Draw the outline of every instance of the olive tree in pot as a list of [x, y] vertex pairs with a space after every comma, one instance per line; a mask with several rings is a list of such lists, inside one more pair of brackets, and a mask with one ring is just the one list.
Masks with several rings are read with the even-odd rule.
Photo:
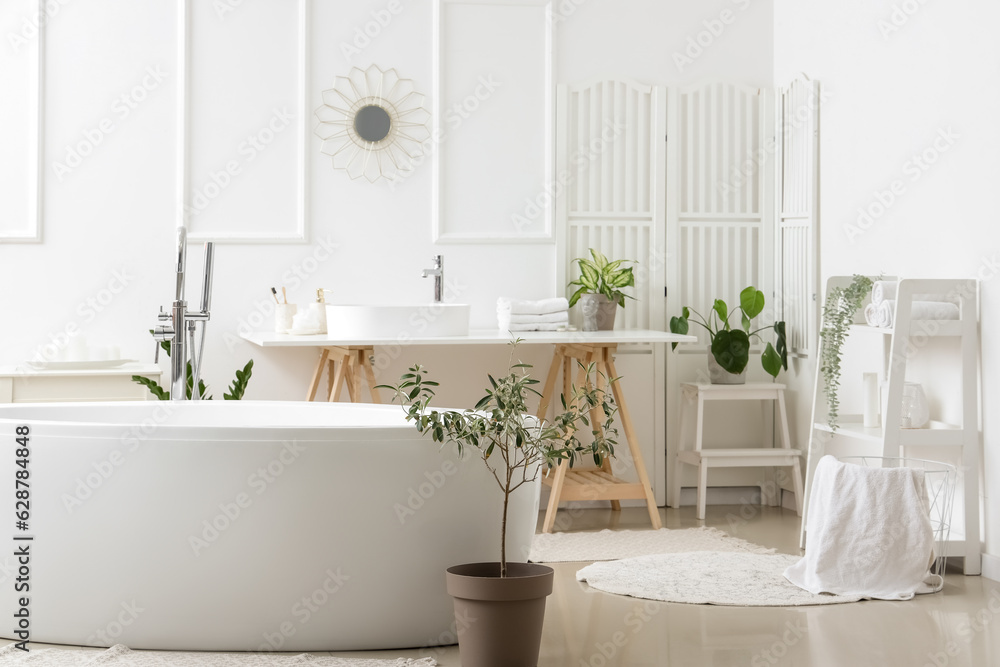
[[[461, 411], [431, 409], [430, 402], [439, 383], [426, 379], [427, 372], [420, 364], [410, 368], [397, 385], [381, 385], [394, 392], [394, 402], [399, 402], [420, 433], [429, 433], [434, 441], [456, 446], [460, 454], [467, 449], [475, 449], [503, 492], [499, 562], [459, 564], [446, 570], [447, 590], [454, 599], [456, 618], [477, 618], [459, 637], [462, 664], [468, 667], [532, 667], [537, 665], [546, 597], [552, 592], [553, 570], [543, 565], [507, 561], [506, 538], [509, 497], [521, 487], [535, 481], [543, 465], [549, 469], [565, 459], [571, 465], [580, 454], [590, 453], [598, 466], [605, 456], [613, 456], [617, 433], [613, 423], [618, 408], [606, 388], [615, 378], [608, 379], [603, 389], [574, 387], [570, 397], [563, 396], [563, 411], [547, 422], [528, 415], [527, 396], [540, 393], [532, 386], [540, 382], [529, 375], [530, 365], [513, 362], [518, 341], [514, 341], [506, 375], [498, 378], [488, 375], [490, 387], [474, 409]], [[582, 424], [593, 434], [593, 440], [585, 446], [577, 436]], [[588, 378], [596, 372], [593, 364], [587, 368]], [[589, 416], [596, 415], [602, 423], [594, 423]]]
[[[783, 368], [787, 370], [787, 353], [784, 321], [777, 321], [772, 325], [752, 330], [752, 320], [763, 312], [765, 302], [764, 293], [750, 285], [740, 293], [740, 305], [731, 311], [723, 300], [716, 299], [708, 318], [688, 307], [684, 307], [680, 317], [672, 317], [670, 321], [670, 332], [687, 335], [691, 321], [707, 330], [710, 338], [708, 361], [710, 381], [714, 384], [745, 384], [752, 338], [762, 339], [759, 332], [772, 328], [776, 336], [774, 344], [767, 342], [761, 358], [762, 366], [769, 375], [776, 377]], [[738, 310], [740, 314], [740, 327], [733, 328], [728, 321]], [[672, 343], [672, 349], [676, 349], [677, 343]]]
[[583, 331], [613, 330], [618, 306], [624, 307], [626, 298], [634, 298], [621, 291], [622, 288], [635, 286], [635, 279], [632, 267], [622, 268], [623, 264], [634, 263], [629, 260], [620, 260], [610, 261], [601, 253], [593, 248], [589, 249], [593, 260], [579, 258], [572, 260], [578, 264], [580, 271], [580, 277], [569, 283], [569, 287], [578, 286], [569, 301], [570, 308], [580, 301], [584, 318]]

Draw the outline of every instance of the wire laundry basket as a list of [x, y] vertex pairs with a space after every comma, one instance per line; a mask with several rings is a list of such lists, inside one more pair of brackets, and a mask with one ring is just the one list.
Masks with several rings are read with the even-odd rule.
[[859, 465], [871, 468], [892, 468], [903, 467], [922, 470], [924, 475], [930, 513], [930, 519], [935, 541], [934, 563], [931, 572], [940, 576], [944, 575], [947, 562], [947, 546], [950, 536], [955, 489], [958, 475], [957, 468], [951, 464], [921, 459], [898, 457], [857, 456], [838, 457], [841, 462]]

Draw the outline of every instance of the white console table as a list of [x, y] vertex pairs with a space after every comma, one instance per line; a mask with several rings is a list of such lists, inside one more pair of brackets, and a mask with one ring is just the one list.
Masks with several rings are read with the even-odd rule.
[[115, 368], [107, 369], [39, 370], [26, 365], [13, 367], [0, 367], [0, 403], [107, 401], [137, 401], [150, 399], [149, 390], [131, 380], [132, 375], [138, 375], [159, 381], [162, 371], [154, 364], [129, 363]]
[[[370, 358], [376, 346], [387, 345], [432, 346], [507, 345], [515, 335], [525, 345], [553, 345], [554, 353], [539, 404], [538, 415], [544, 416], [555, 395], [559, 374], [563, 376], [563, 391], [568, 393], [575, 360], [585, 364], [594, 363], [606, 377], [619, 377], [614, 362], [614, 354], [619, 344], [694, 342], [696, 337], [649, 330], [628, 330], [593, 332], [520, 332], [513, 334], [496, 330], [473, 330], [468, 335], [448, 337], [409, 337], [402, 341], [399, 337], [359, 339], [338, 339], [327, 336], [302, 336], [264, 332], [245, 334], [243, 338], [263, 348], [288, 347], [311, 347], [320, 349], [320, 357], [306, 396], [306, 401], [315, 398], [324, 369], [329, 364], [329, 401], [337, 400], [346, 381], [351, 401], [361, 401], [361, 383], [367, 382], [373, 402], [379, 402]], [[616, 511], [622, 499], [639, 499], [645, 502], [654, 528], [661, 528], [658, 510], [620, 381], [611, 386], [619, 411], [619, 416], [638, 477], [638, 483], [629, 483], [613, 477], [607, 460], [600, 468], [570, 471], [564, 461], [543, 480], [552, 489], [542, 531], [551, 533], [560, 500], [609, 500]], [[581, 371], [577, 379], [578, 384], [587, 380]]]

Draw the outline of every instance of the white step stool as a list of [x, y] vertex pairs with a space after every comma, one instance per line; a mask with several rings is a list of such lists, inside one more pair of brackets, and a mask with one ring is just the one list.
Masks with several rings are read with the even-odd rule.
[[[680, 444], [675, 467], [672, 506], [680, 507], [681, 475], [682, 463], [699, 467], [696, 516], [700, 521], [705, 519], [707, 476], [709, 467], [791, 467], [797, 514], [802, 515], [803, 487], [799, 461], [803, 452], [791, 447], [784, 393], [785, 385], [773, 383], [750, 383], [739, 385], [726, 385], [703, 383], [681, 383], [682, 401], [680, 424]], [[703, 449], [704, 419], [704, 406], [706, 401], [718, 401], [723, 400], [773, 400], [777, 403], [780, 447]], [[693, 440], [689, 447], [689, 432], [694, 424]]]

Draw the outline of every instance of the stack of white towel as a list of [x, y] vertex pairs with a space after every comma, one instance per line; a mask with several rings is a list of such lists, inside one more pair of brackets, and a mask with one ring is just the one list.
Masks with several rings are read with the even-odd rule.
[[[865, 306], [864, 313], [865, 320], [869, 326], [884, 328], [891, 328], [894, 324], [894, 318], [896, 307], [896, 294], [898, 286], [898, 281], [875, 281], [872, 288], [871, 303]], [[958, 305], [950, 300], [946, 295], [916, 294], [912, 303], [911, 318], [915, 320], [959, 320], [960, 313]]]
[[568, 313], [569, 305], [567, 299], [562, 297], [533, 301], [519, 300], [502, 297], [497, 300], [497, 312], [500, 331], [520, 332], [535, 331], [556, 331], [566, 328], [569, 322]]

